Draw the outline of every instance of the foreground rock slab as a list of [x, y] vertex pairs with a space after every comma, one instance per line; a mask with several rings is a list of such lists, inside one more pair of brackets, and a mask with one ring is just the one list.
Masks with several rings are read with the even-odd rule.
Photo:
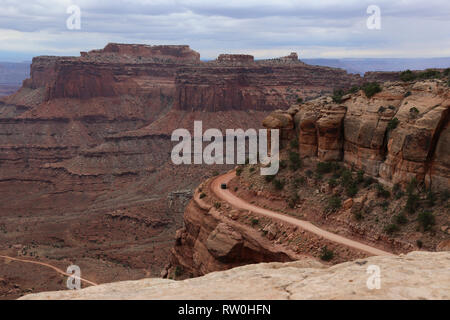
[[[412, 252], [408, 254], [393, 257], [381, 256], [357, 260], [327, 267], [313, 260], [307, 260], [284, 263], [264, 263], [244, 266], [224, 271], [211, 273], [201, 277], [180, 281], [161, 279], [146, 279], [135, 281], [128, 281], [105, 284], [76, 291], [56, 291], [27, 295], [21, 298], [29, 300], [38, 299], [450, 299], [450, 251], [433, 253], [429, 252]], [[368, 289], [367, 282], [371, 275], [367, 270], [372, 264], [380, 267], [380, 289]]]

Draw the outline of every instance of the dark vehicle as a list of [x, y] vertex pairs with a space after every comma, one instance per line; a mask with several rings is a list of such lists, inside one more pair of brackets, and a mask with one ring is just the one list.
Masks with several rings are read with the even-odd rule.
[[227, 189], [227, 185], [224, 183], [221, 184], [221, 189]]

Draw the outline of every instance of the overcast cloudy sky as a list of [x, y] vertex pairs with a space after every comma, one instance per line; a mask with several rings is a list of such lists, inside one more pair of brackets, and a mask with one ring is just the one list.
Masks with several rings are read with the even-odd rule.
[[[293, 51], [299, 52], [301, 58], [384, 57], [450, 57], [450, 0], [444, 0], [308, 0], [304, 1], [230, 0], [213, 1], [205, 0], [127, 0], [120, 1], [106, 0], [95, 1], [89, 0], [0, 0], [0, 60], [27, 60], [36, 55], [77, 55], [82, 51], [103, 47], [109, 42], [160, 44], [188, 44], [200, 53], [203, 59], [215, 58], [219, 53], [248, 53], [263, 58], [285, 55]], [[81, 10], [81, 30], [70, 30], [66, 28], [67, 8], [71, 5], [77, 5]], [[366, 11], [369, 5], [377, 5], [381, 11], [381, 30], [369, 30], [365, 24], [369, 15]]]

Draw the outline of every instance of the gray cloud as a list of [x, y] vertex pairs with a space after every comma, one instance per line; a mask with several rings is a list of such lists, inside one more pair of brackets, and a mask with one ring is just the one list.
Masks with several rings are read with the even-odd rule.
[[[242, 52], [251, 53], [260, 58], [286, 54], [294, 50], [300, 51], [302, 57], [415, 57], [450, 56], [450, 3], [445, 0], [430, 0], [426, 2], [415, 0], [393, 1], [384, 0], [372, 1], [348, 0], [295, 1], [239, 0], [218, 1], [198, 0], [131, 0], [117, 1], [57, 0], [23, 1], [0, 0], [0, 59], [9, 56], [21, 57], [39, 54], [54, 54], [75, 55], [80, 51], [102, 47], [108, 42], [146, 43], [151, 44], [189, 44], [206, 58], [213, 58], [221, 52]], [[382, 30], [367, 30], [366, 25], [366, 9], [371, 3], [381, 7], [382, 21]], [[79, 5], [82, 15], [82, 29], [73, 31], [66, 29], [67, 7], [72, 4]]]

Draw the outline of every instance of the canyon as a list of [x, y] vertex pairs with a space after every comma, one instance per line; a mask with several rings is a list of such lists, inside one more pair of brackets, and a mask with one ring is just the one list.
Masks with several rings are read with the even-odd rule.
[[[335, 254], [329, 265], [368, 257], [367, 253], [341, 245], [287, 224], [234, 208], [211, 193], [208, 185], [220, 174], [235, 169], [232, 165], [174, 165], [170, 158], [172, 147], [171, 134], [175, 129], [184, 128], [192, 132], [194, 121], [202, 121], [204, 128], [216, 128], [224, 132], [227, 128], [280, 128], [285, 153], [292, 140], [298, 136], [297, 150], [305, 162], [334, 161], [363, 170], [366, 177], [373, 177], [386, 187], [405, 186], [413, 177], [436, 192], [448, 185], [448, 117], [449, 93], [442, 80], [401, 84], [398, 72], [367, 72], [364, 77], [340, 69], [304, 64], [295, 52], [280, 58], [260, 60], [245, 54], [222, 54], [214, 61], [201, 61], [199, 53], [184, 45], [138, 45], [109, 43], [103, 49], [81, 52], [79, 57], [40, 56], [33, 59], [29, 77], [15, 94], [0, 98], [0, 255], [42, 262], [64, 271], [72, 263], [81, 267], [83, 278], [97, 284], [162, 276], [168, 278], [183, 279], [259, 262], [318, 261], [325, 246]], [[303, 208], [295, 207], [309, 220], [322, 227], [397, 254], [418, 249], [410, 242], [421, 236], [426, 249], [436, 250], [437, 240], [443, 249], [448, 232], [439, 230], [437, 237], [417, 235], [408, 240], [363, 231], [371, 225], [349, 223], [348, 215], [357, 205], [324, 218], [316, 193], [322, 186], [308, 178], [311, 188], [302, 192], [312, 196]], [[0, 298], [13, 298], [42, 291], [66, 289], [63, 275], [40, 265], [2, 258], [0, 266]], [[241, 198], [293, 214], [285, 206], [288, 193], [275, 194], [273, 189], [255, 188], [264, 182], [253, 165], [244, 165], [244, 174], [230, 181], [229, 186]], [[384, 89], [369, 100], [361, 91], [341, 97], [342, 103], [334, 103], [330, 95], [337, 89], [347, 90], [374, 81], [380, 82]], [[449, 226], [448, 215], [444, 211], [436, 219], [439, 227]], [[400, 123], [387, 134], [388, 124], [395, 116]], [[412, 104], [419, 111], [411, 117]], [[167, 283], [168, 279], [158, 279], [157, 283]]]
[[[363, 78], [340, 69], [308, 65], [301, 62], [295, 53], [278, 59], [256, 60], [250, 55], [222, 55], [214, 61], [201, 61], [199, 54], [185, 45], [156, 46], [109, 43], [104, 49], [81, 52], [79, 57], [40, 56], [33, 59], [30, 69], [30, 78], [25, 80], [18, 91], [0, 99], [0, 251], [5, 256], [18, 257], [49, 263], [63, 270], [73, 263], [79, 265], [87, 278], [97, 283], [157, 276], [168, 261], [176, 229], [182, 226], [184, 208], [195, 186], [215, 173], [230, 170], [230, 166], [176, 166], [170, 162], [171, 134], [177, 127], [192, 130], [194, 120], [201, 120], [206, 126], [220, 129], [231, 128], [261, 128], [262, 121], [271, 110], [288, 107], [299, 99], [308, 99], [362, 82]], [[2, 298], [17, 297], [27, 292], [64, 289], [64, 282], [56, 281], [54, 272], [35, 265], [4, 260], [1, 265], [0, 294]]]

